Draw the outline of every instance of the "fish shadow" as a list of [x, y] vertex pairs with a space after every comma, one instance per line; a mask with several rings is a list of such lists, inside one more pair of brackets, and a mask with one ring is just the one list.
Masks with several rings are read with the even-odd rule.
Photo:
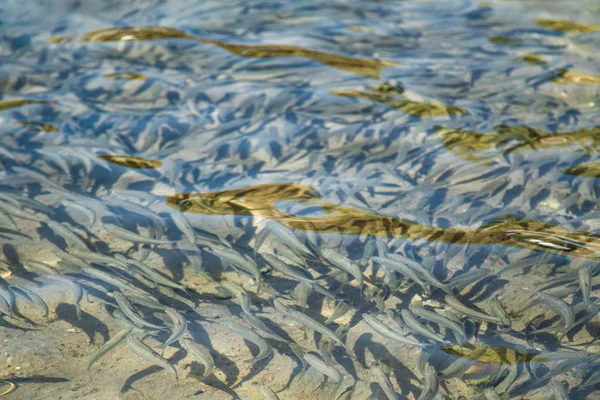
[[200, 323], [188, 323], [188, 329], [195, 342], [203, 345], [210, 351], [213, 356], [216, 368], [222, 371], [225, 375], [227, 379], [224, 384], [216, 378], [212, 379], [211, 376], [204, 379], [204, 383], [218, 390], [221, 390], [229, 394], [236, 393], [229, 388], [238, 378], [240, 373], [239, 369], [233, 361], [215, 350], [213, 346], [208, 333]]
[[[140, 380], [157, 372], [162, 371], [166, 373], [164, 369], [158, 366], [154, 365], [149, 367], [130, 376], [125, 382], [123, 386], [120, 391], [123, 395], [124, 394], [131, 390], [137, 390], [133, 386], [136, 382]], [[180, 361], [185, 358], [185, 351], [180, 349], [167, 361], [174, 365]]]
[[101, 321], [90, 314], [82, 311], [81, 315], [81, 319], [77, 319], [76, 307], [72, 305], [63, 303], [58, 306], [55, 311], [58, 318], [69, 323], [75, 327], [84, 331], [89, 338], [89, 344], [92, 345], [95, 341], [95, 334], [98, 333], [102, 336], [104, 342], [106, 342], [110, 339], [108, 327]]
[[187, 376], [195, 379], [200, 382], [220, 391], [226, 393], [236, 399], [240, 398], [235, 391], [231, 389], [228, 385], [221, 381], [212, 374], [202, 379], [202, 373], [204, 372], [204, 368], [198, 362], [192, 361], [189, 365], [190, 372]]

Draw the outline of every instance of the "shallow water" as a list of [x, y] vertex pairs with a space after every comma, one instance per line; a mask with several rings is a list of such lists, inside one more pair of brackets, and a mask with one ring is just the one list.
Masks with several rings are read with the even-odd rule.
[[[3, 273], [0, 294], [3, 380], [6, 399], [270, 398], [423, 399], [443, 398], [600, 399], [598, 348], [597, 285], [600, 215], [597, 208], [600, 138], [599, 93], [600, 7], [596, 1], [225, 1], [5, 1], [0, 4], [0, 225]], [[421, 305], [461, 327], [453, 329], [417, 313]], [[124, 339], [102, 358], [95, 355], [110, 338]], [[206, 352], [214, 359], [214, 371], [206, 371]], [[244, 289], [226, 289], [229, 280]], [[391, 330], [383, 335], [377, 320]]]

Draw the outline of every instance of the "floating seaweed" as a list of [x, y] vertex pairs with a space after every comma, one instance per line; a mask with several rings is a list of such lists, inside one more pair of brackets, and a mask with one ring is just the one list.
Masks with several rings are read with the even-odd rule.
[[45, 124], [40, 122], [30, 121], [17, 121], [16, 124], [27, 128], [28, 129], [40, 132], [44, 132], [53, 133], [58, 132], [58, 128], [55, 126], [51, 124]]
[[544, 28], [565, 33], [572, 33], [583, 34], [594, 33], [600, 31], [600, 26], [596, 25], [587, 24], [578, 22], [566, 20], [560, 20], [540, 19], [536, 20], [536, 24]]
[[142, 74], [127, 71], [123, 71], [121, 72], [116, 72], [103, 75], [103, 77], [110, 79], [118, 80], [137, 81], [135, 80], [143, 81], [147, 81], [148, 77]]
[[447, 106], [440, 104], [419, 102], [407, 100], [398, 100], [403, 97], [404, 88], [384, 83], [379, 86], [366, 92], [356, 91], [345, 91], [333, 92], [332, 94], [336, 96], [352, 98], [362, 98], [388, 105], [414, 117], [423, 118], [448, 117], [457, 117], [469, 115], [469, 111], [465, 109], [455, 106]]
[[575, 167], [569, 168], [565, 170], [565, 173], [569, 175], [580, 176], [594, 178], [600, 177], [600, 163], [587, 163], [585, 164], [579, 165]]
[[593, 86], [600, 86], [600, 76], [586, 73], [568, 70], [560, 70], [556, 75], [556, 76], [552, 78], [552, 82], [563, 85]]
[[163, 163], [157, 160], [153, 160], [137, 157], [126, 156], [108, 155], [99, 155], [98, 158], [109, 162], [126, 168], [137, 169], [154, 169], [162, 167]]
[[489, 134], [470, 131], [439, 128], [436, 133], [440, 138], [446, 149], [456, 155], [469, 161], [488, 163], [499, 153], [506, 154], [518, 151], [537, 151], [550, 148], [571, 146], [577, 144], [587, 151], [598, 150], [600, 143], [600, 129], [581, 129], [576, 131], [553, 133], [526, 126], [514, 126], [500, 125], [494, 127], [495, 132]]
[[[243, 57], [264, 59], [288, 57], [297, 57], [304, 58], [324, 64], [334, 68], [374, 78], [379, 77], [381, 69], [397, 66], [395, 62], [348, 57], [300, 47], [287, 45], [249, 45], [233, 44], [206, 39], [191, 35], [173, 28], [150, 26], [146, 27], [130, 27], [110, 28], [89, 32], [80, 37], [80, 41], [86, 43], [126, 42], [156, 40], [163, 40], [180, 39], [197, 41], [216, 46], [238, 56]], [[75, 37], [56, 37], [49, 39], [52, 43], [74, 42]]]

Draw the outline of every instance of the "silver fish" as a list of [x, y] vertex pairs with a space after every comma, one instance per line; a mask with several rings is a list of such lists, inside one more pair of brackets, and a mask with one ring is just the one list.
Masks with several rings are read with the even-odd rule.
[[417, 333], [434, 341], [444, 344], [448, 344], [449, 343], [440, 337], [418, 321], [414, 315], [407, 309], [401, 310], [401, 315], [404, 322], [410, 329]]
[[166, 347], [182, 338], [187, 332], [187, 321], [185, 317], [174, 309], [170, 307], [165, 308], [166, 313], [173, 323], [173, 327], [172, 332], [168, 339], [165, 342], [163, 346]]
[[264, 323], [260, 319], [254, 315], [243, 313], [241, 315], [242, 319], [256, 330], [260, 332], [264, 336], [276, 340], [284, 342], [289, 342], [281, 336], [276, 333], [272, 330]]
[[452, 294], [452, 290], [445, 284], [440, 281], [429, 271], [420, 264], [413, 260], [403, 256], [396, 254], [388, 254], [388, 258], [389, 257], [400, 263], [404, 264], [415, 271], [415, 272], [423, 277], [430, 285], [440, 289], [449, 294]]
[[326, 326], [316, 321], [312, 318], [300, 312], [292, 310], [290, 313], [291, 318], [295, 320], [299, 323], [305, 327], [316, 331], [320, 333], [324, 336], [328, 337], [336, 343], [348, 351], [348, 353], [352, 354], [348, 348], [338, 336]]
[[23, 287], [14, 285], [10, 285], [9, 288], [14, 292], [15, 290], [22, 293], [39, 309], [44, 313], [44, 316], [48, 322], [49, 320], [49, 309], [47, 304], [42, 297], [41, 297], [36, 293], [30, 289]]
[[238, 335], [251, 342], [255, 344], [259, 349], [259, 353], [253, 360], [249, 360], [250, 364], [254, 364], [259, 361], [269, 357], [273, 354], [273, 350], [266, 340], [252, 330], [242, 325], [238, 324], [234, 322], [226, 322], [224, 326]]
[[75, 247], [76, 248], [68, 249], [69, 253], [89, 263], [104, 265], [121, 267], [125, 269], [127, 268], [127, 264], [111, 256], [106, 255]]
[[300, 282], [295, 286], [293, 294], [298, 306], [302, 309], [307, 308], [308, 298], [310, 293], [311, 285], [305, 282]]
[[124, 280], [105, 272], [95, 268], [91, 267], [82, 268], [82, 270], [86, 275], [104, 282], [116, 287], [123, 291], [127, 291], [135, 293], [139, 295], [144, 296], [148, 294], [130, 283]]
[[400, 400], [399, 394], [395, 391], [393, 386], [389, 378], [388, 374], [385, 373], [380, 366], [372, 368], [372, 369], [377, 381], [384, 392], [388, 398], [388, 400]]
[[227, 280], [221, 280], [220, 285], [233, 295], [239, 303], [244, 313], [251, 314], [250, 306], [252, 305], [250, 297], [245, 289], [239, 285], [231, 281]]
[[578, 271], [579, 284], [585, 303], [589, 303], [590, 299], [592, 282], [591, 278], [592, 276], [592, 265], [586, 264], [580, 267]]
[[204, 367], [204, 371], [201, 380], [212, 374], [215, 366], [213, 357], [209, 351], [204, 346], [189, 339], [183, 338], [179, 340], [180, 345], [187, 351], [188, 355], [192, 356], [201, 363]]
[[262, 254], [262, 256], [273, 269], [282, 274], [295, 280], [306, 282], [311, 284], [315, 282], [315, 280], [311, 274], [306, 270], [297, 266], [289, 265], [278, 257], [274, 255], [268, 254]]
[[20, 231], [18, 227], [10, 215], [1, 210], [0, 211], [0, 226], [16, 231]]
[[97, 362], [104, 356], [114, 349], [118, 344], [122, 342], [125, 337], [131, 333], [131, 329], [124, 329], [113, 336], [110, 340], [106, 342], [92, 358], [89, 362], [87, 368], [88, 373], [91, 381], [93, 381], [91, 370], [92, 366]]
[[388, 339], [409, 345], [421, 347], [423, 345], [419, 342], [411, 339], [400, 333], [395, 331], [375, 317], [367, 314], [363, 314], [362, 318], [373, 330], [382, 336]]
[[255, 281], [257, 285], [257, 294], [260, 290], [260, 286], [262, 282], [262, 276], [258, 267], [255, 263], [242, 256], [233, 249], [222, 246], [213, 246], [211, 247], [204, 247], [204, 250], [220, 258], [227, 260], [237, 271], [238, 267], [251, 276]]
[[479, 311], [471, 308], [465, 305], [453, 296], [447, 295], [446, 294], [445, 299], [446, 304], [458, 312], [476, 320], [488, 322], [496, 324], [501, 324], [502, 322], [501, 318], [494, 317]]
[[330, 249], [324, 249], [320, 251], [320, 252], [323, 257], [330, 263], [335, 266], [350, 274], [358, 282], [362, 292], [363, 278], [362, 271], [358, 265], [351, 260], [334, 250]]
[[430, 294], [430, 288], [429, 284], [423, 281], [415, 272], [415, 271], [408, 267], [404, 264], [390, 258], [377, 257], [373, 257], [373, 261], [381, 264], [396, 271], [402, 275], [418, 284], [423, 289], [425, 293]]
[[563, 300], [543, 292], [538, 292], [537, 296], [543, 305], [549, 308], [553, 311], [560, 316], [563, 321], [564, 325], [564, 334], [573, 326], [575, 319], [575, 315], [572, 307], [565, 302]]
[[131, 333], [126, 335], [126, 342], [128, 346], [134, 353], [147, 361], [167, 370], [173, 374], [178, 381], [178, 376], [177, 371], [173, 365], [169, 363], [169, 361], [162, 357], [139, 339]]
[[183, 214], [178, 212], [175, 212], [170, 214], [172, 220], [178, 229], [180, 230], [190, 243], [195, 245], [197, 241], [197, 237], [194, 228], [190, 225], [188, 220]]
[[145, 320], [141, 317], [133, 310], [133, 306], [124, 294], [120, 292], [114, 292], [112, 293], [120, 309], [133, 323], [139, 327], [144, 327], [156, 329], [163, 329], [163, 327], [153, 324]]
[[452, 363], [446, 368], [444, 370], [440, 371], [439, 375], [444, 377], [444, 379], [448, 379], [456, 377], [461, 379], [465, 372], [477, 361], [474, 361], [484, 354], [487, 350], [487, 346], [484, 345], [479, 347], [470, 353], [468, 357], [461, 357]]
[[41, 222], [45, 220], [32, 214], [34, 213], [24, 211], [21, 207], [11, 203], [0, 201], [0, 210], [7, 214], [11, 215], [16, 216], [23, 219]]
[[28, 260], [30, 261], [23, 261], [22, 263], [25, 268], [30, 270], [34, 270], [39, 275], [60, 275], [60, 272], [55, 268], [47, 264], [41, 262]]
[[433, 366], [427, 365], [425, 368], [424, 382], [423, 389], [418, 399], [419, 400], [433, 400], [437, 396], [439, 389], [439, 381], [437, 372]]
[[484, 395], [487, 400], [501, 400], [501, 398], [498, 394], [495, 389], [491, 388], [488, 388], [484, 390]]
[[264, 400], [280, 400], [279, 396], [273, 391], [270, 387], [263, 383], [260, 387], [260, 390]]
[[171, 245], [171, 241], [151, 238], [139, 234], [120, 227], [116, 225], [104, 223], [105, 229], [113, 236], [128, 242], [145, 244], [162, 245]]
[[78, 248], [82, 249], [87, 250], [88, 248], [85, 242], [76, 234], [65, 227], [61, 224], [55, 221], [51, 220], [51, 221], [46, 222], [47, 226], [56, 234], [64, 239], [67, 244], [68, 248]]
[[463, 344], [467, 342], [465, 329], [463, 325], [451, 319], [432, 311], [430, 311], [420, 306], [410, 305], [409, 308], [413, 313], [426, 320], [437, 324], [453, 331], [455, 337], [459, 344]]
[[500, 300], [503, 296], [503, 292], [501, 292], [492, 297], [490, 304], [490, 308], [492, 315], [500, 319], [502, 324], [506, 327], [511, 328], [511, 319], [505, 310]]
[[492, 271], [488, 268], [479, 268], [464, 274], [457, 277], [453, 277], [446, 285], [458, 293], [461, 293], [465, 288], [474, 283], [479, 281], [484, 278], [490, 275]]
[[186, 289], [185, 285], [179, 283], [162, 274], [155, 270], [151, 267], [145, 264], [134, 259], [128, 258], [120, 254], [116, 254], [114, 257], [127, 265], [135, 267], [135, 268], [158, 284], [177, 289], [185, 291]]

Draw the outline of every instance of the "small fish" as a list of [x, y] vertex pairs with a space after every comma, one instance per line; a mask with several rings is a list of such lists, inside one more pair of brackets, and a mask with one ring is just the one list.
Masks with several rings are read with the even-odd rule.
[[388, 258], [389, 257], [400, 263], [404, 264], [415, 271], [416, 273], [421, 275], [430, 285], [440, 289], [449, 294], [453, 293], [451, 289], [445, 284], [438, 280], [432, 273], [417, 262], [407, 257], [402, 256], [397, 254], [388, 254]]
[[589, 303], [590, 299], [592, 282], [591, 278], [592, 266], [587, 263], [579, 268], [578, 272], [579, 284], [582, 294], [585, 303]]
[[551, 383], [551, 391], [553, 400], [569, 400], [568, 387], [568, 383], [564, 382], [555, 381]]
[[94, 211], [92, 209], [85, 206], [79, 203], [68, 199], [64, 199], [62, 203], [68, 207], [73, 208], [80, 211], [82, 213], [89, 219], [89, 223], [88, 228], [94, 227], [93, 226], [96, 221], [96, 215]]
[[116, 254], [115, 258], [127, 265], [135, 267], [135, 268], [158, 284], [177, 289], [184, 291], [186, 290], [186, 286], [175, 281], [155, 270], [151, 267], [141, 262], [134, 259], [128, 258], [120, 254]]
[[486, 277], [490, 275], [492, 271], [488, 268], [479, 268], [474, 270], [453, 278], [445, 284], [452, 289], [457, 293], [460, 293], [466, 288], [470, 285], [481, 280]]
[[437, 396], [439, 389], [439, 381], [437, 372], [433, 366], [427, 365], [425, 368], [425, 371], [423, 389], [418, 399], [419, 400], [433, 400]]
[[47, 226], [56, 234], [64, 239], [67, 244], [68, 248], [78, 248], [82, 249], [87, 250], [88, 248], [84, 241], [76, 234], [65, 227], [61, 224], [55, 221], [51, 220], [51, 221], [46, 222]]
[[300, 281], [312, 284], [316, 281], [311, 274], [306, 270], [297, 266], [289, 265], [278, 257], [274, 255], [268, 254], [262, 254], [262, 257], [267, 261], [268, 265], [278, 272], [291, 278]]
[[257, 235], [255, 247], [257, 250], [264, 241], [264, 236], [271, 235], [288, 247], [293, 251], [306, 257], [314, 257], [314, 256], [310, 249], [295, 236], [292, 230], [277, 222], [269, 219], [262, 219], [259, 223], [257, 228], [261, 229], [260, 233]]
[[106, 255], [75, 247], [76, 248], [68, 249], [69, 253], [89, 263], [93, 264], [97, 264], [111, 266], [116, 266], [121, 267], [125, 269], [127, 268], [127, 264], [111, 256]]
[[430, 285], [422, 280], [415, 272], [415, 271], [408, 267], [404, 264], [390, 258], [377, 257], [373, 257], [373, 261], [381, 264], [399, 273], [409, 279], [413, 281], [417, 284], [423, 289], [426, 294], [430, 294]]
[[151, 238], [136, 233], [120, 227], [113, 224], [104, 223], [105, 229], [113, 236], [128, 242], [143, 244], [164, 245], [171, 245], [170, 241]]
[[227, 280], [221, 280], [220, 285], [233, 295], [239, 303], [244, 313], [248, 314], [252, 313], [250, 309], [251, 305], [252, 305], [250, 297], [248, 293], [244, 288], [237, 284], [231, 281]]
[[316, 331], [329, 338], [342, 347], [349, 353], [352, 354], [351, 352], [341, 339], [332, 331], [324, 325], [316, 321], [312, 318], [300, 312], [291, 310], [290, 313], [290, 317], [305, 327]]
[[31, 211], [27, 212], [22, 209], [20, 205], [14, 205], [16, 204], [0, 201], [0, 209], [7, 214], [15, 216], [24, 219], [33, 221], [44, 222], [44, 220], [39, 217], [35, 216]]
[[92, 267], [81, 268], [86, 275], [104, 282], [116, 287], [126, 292], [132, 292], [137, 294], [141, 296], [146, 296], [147, 293], [138, 288], [134, 286], [130, 283], [122, 279], [100, 270]]
[[373, 373], [375, 376], [377, 381], [384, 392], [388, 398], [388, 400], [401, 400], [398, 394], [395, 390], [390, 380], [389, 375], [384, 372], [382, 368], [381, 364], [375, 368], [372, 368]]
[[484, 390], [484, 395], [487, 400], [501, 400], [501, 398], [498, 394], [495, 389], [491, 388], [488, 388]]
[[3, 227], [14, 230], [15, 231], [19, 231], [18, 227], [10, 215], [1, 210], [0, 211], [0, 226]]
[[476, 361], [479, 357], [486, 353], [488, 346], [484, 345], [478, 347], [469, 354], [468, 357], [460, 357], [439, 373], [440, 376], [444, 377], [444, 379], [449, 379], [455, 377], [461, 379], [464, 374]]
[[201, 363], [204, 367], [204, 371], [201, 380], [212, 374], [215, 366], [213, 357], [209, 351], [204, 346], [189, 339], [183, 338], [179, 340], [180, 345], [187, 351], [188, 355], [192, 356]]
[[311, 285], [305, 282], [299, 282], [295, 287], [293, 293], [295, 299], [298, 307], [303, 310], [307, 308], [308, 298], [311, 289]]
[[432, 311], [430, 311], [422, 307], [423, 306], [410, 305], [409, 308], [413, 313], [426, 320], [435, 323], [440, 326], [453, 331], [455, 337], [459, 344], [463, 344], [467, 342], [465, 329], [463, 325], [451, 319]]
[[145, 320], [141, 317], [133, 310], [133, 306], [124, 294], [120, 292], [112, 292], [113, 296], [118, 304], [119, 308], [133, 323], [139, 327], [145, 327], [155, 329], [163, 329], [163, 327], [153, 324]]
[[47, 304], [42, 297], [41, 297], [36, 293], [30, 289], [23, 287], [14, 285], [10, 285], [9, 288], [14, 292], [15, 290], [22, 293], [39, 309], [44, 313], [44, 316], [48, 322], [49, 320], [49, 309]]
[[499, 318], [501, 322], [505, 327], [510, 328], [511, 326], [511, 319], [504, 308], [500, 300], [504, 297], [502, 291], [495, 296], [493, 296], [490, 302], [490, 309], [493, 316]]
[[28, 260], [22, 262], [23, 266], [27, 269], [36, 271], [39, 275], [60, 275], [60, 272], [55, 268], [47, 264], [41, 262]]
[[262, 335], [272, 339], [284, 342], [288, 342], [289, 341], [276, 333], [272, 330], [263, 322], [259, 318], [254, 315], [244, 313], [240, 314], [242, 319], [256, 330], [260, 332]]
[[249, 341], [256, 345], [259, 349], [259, 353], [253, 360], [249, 360], [250, 364], [254, 364], [259, 361], [265, 359], [269, 357], [273, 354], [273, 350], [266, 340], [252, 330], [242, 325], [238, 324], [234, 322], [226, 322], [224, 326], [236, 334]]
[[260, 386], [260, 390], [264, 400], [280, 400], [279, 396], [267, 385], [264, 383]]
[[422, 336], [426, 337], [434, 341], [444, 344], [448, 344], [449, 343], [440, 337], [418, 321], [416, 317], [407, 309], [401, 310], [401, 315], [404, 322], [411, 330], [417, 333]]
[[446, 304], [456, 311], [469, 317], [476, 320], [498, 324], [502, 324], [502, 320], [500, 318], [494, 317], [469, 307], [460, 302], [456, 297], [450, 295], [446, 295], [445, 300]]
[[92, 366], [97, 362], [104, 356], [114, 349], [118, 344], [122, 342], [125, 337], [131, 333], [131, 329], [124, 329], [113, 336], [110, 340], [106, 342], [92, 358], [89, 362], [87, 368], [88, 373], [91, 381], [94, 381], [91, 373]]
[[549, 308], [553, 311], [560, 316], [563, 321], [564, 325], [564, 334], [573, 327], [575, 319], [575, 315], [572, 307], [565, 302], [561, 299], [548, 294], [543, 292], [538, 292], [537, 296], [543, 305]]
[[304, 358], [308, 364], [309, 364], [320, 372], [328, 377], [332, 381], [338, 383], [342, 381], [343, 377], [339, 371], [331, 366], [328, 365], [322, 360], [317, 356], [311, 353], [304, 354]]
[[351, 260], [339, 253], [334, 250], [330, 249], [321, 249], [321, 254], [328, 262], [346, 272], [352, 276], [358, 283], [361, 289], [362, 294], [363, 277], [362, 272], [359, 266]]
[[179, 212], [171, 213], [171, 218], [175, 225], [180, 230], [190, 243], [195, 245], [197, 241], [197, 237], [194, 228], [190, 225], [188, 220], [183, 214]]
[[139, 339], [131, 333], [126, 335], [126, 342], [128, 346], [134, 353], [147, 361], [167, 370], [175, 376], [176, 380], [178, 380], [178, 376], [177, 371], [173, 365], [169, 363], [169, 361], [162, 357]]
[[347, 313], [351, 308], [352, 310], [352, 306], [342, 301], [335, 301], [335, 305], [332, 313], [327, 319], [324, 324], [329, 324], [334, 322], [337, 319], [341, 317]]
[[153, 330], [144, 327], [142, 328], [136, 325], [127, 318], [123, 312], [118, 309], [114, 309], [111, 314], [119, 326], [124, 329], [129, 330], [137, 335], [147, 335], [157, 337], [163, 335], [164, 331], [162, 330]]
[[170, 307], [165, 308], [166, 313], [173, 323], [173, 327], [172, 332], [168, 339], [164, 342], [163, 348], [165, 349], [171, 344], [175, 342], [180, 340], [187, 332], [187, 321], [185, 317], [174, 309]]
[[363, 314], [362, 318], [373, 330], [382, 336], [390, 340], [399, 342], [405, 344], [421, 347], [423, 345], [419, 342], [411, 339], [395, 331], [375, 317], [367, 314]]
[[213, 245], [212, 247], [204, 247], [204, 250], [220, 258], [227, 260], [234, 269], [240, 268], [253, 278], [257, 285], [257, 293], [259, 292], [262, 281], [262, 275], [258, 267], [254, 262], [249, 260], [238, 253], [233, 249], [222, 246], [217, 246]]

